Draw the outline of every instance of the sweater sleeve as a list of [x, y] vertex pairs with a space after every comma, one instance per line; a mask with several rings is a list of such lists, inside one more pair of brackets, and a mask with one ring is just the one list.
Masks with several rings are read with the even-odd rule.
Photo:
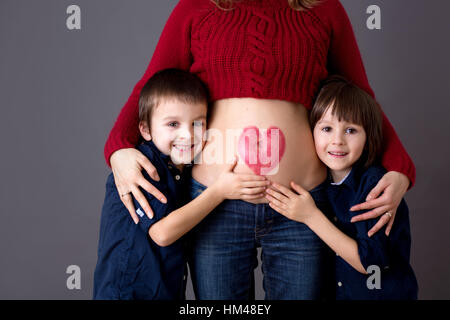
[[104, 154], [106, 162], [110, 167], [110, 156], [116, 151], [123, 148], [133, 148], [138, 143], [140, 134], [138, 128], [138, 103], [141, 90], [149, 78], [158, 71], [168, 68], [176, 68], [185, 70], [189, 70], [192, 59], [190, 48], [190, 34], [193, 16], [195, 9], [195, 1], [189, 0], [181, 0], [175, 7], [166, 23], [154, 52], [151, 60], [143, 76], [135, 86], [125, 105], [122, 109], [109, 135], [104, 148]]
[[[328, 69], [331, 74], [339, 74], [345, 77], [370, 94], [375, 100], [375, 95], [369, 84], [366, 74], [362, 59], [349, 17], [339, 0], [330, 0], [329, 15], [331, 18], [331, 38], [328, 62]], [[383, 111], [383, 121], [384, 151], [382, 157], [382, 165], [389, 171], [396, 171], [405, 174], [410, 180], [410, 188], [414, 185], [416, 173], [414, 164], [403, 146], [390, 122]]]

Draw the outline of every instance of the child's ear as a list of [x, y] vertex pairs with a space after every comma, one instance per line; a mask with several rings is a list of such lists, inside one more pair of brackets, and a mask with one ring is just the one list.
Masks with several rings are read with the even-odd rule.
[[139, 124], [139, 129], [141, 136], [145, 139], [143, 140], [149, 141], [151, 140], [151, 136], [150, 131], [148, 124], [144, 121], [140, 121]]

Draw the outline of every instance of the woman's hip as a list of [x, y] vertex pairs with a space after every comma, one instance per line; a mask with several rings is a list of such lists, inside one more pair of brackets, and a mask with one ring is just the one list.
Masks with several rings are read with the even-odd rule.
[[[274, 210], [267, 203], [259, 204], [255, 204], [240, 200], [225, 200], [220, 204], [201, 222], [193, 229], [193, 237], [198, 240], [202, 239], [209, 242], [214, 240], [223, 245], [229, 241], [232, 245], [250, 241], [255, 242], [255, 246], [259, 246], [262, 239], [266, 238], [270, 238], [279, 243], [277, 237], [285, 237], [285, 234], [299, 235], [304, 234], [306, 239], [312, 239], [316, 240], [317, 237], [305, 224], [294, 221], [288, 219]], [[332, 215], [325, 191], [325, 183], [322, 183], [309, 192], [314, 199], [318, 207], [327, 215]], [[192, 177], [189, 190], [191, 199], [195, 198], [203, 192], [207, 187], [193, 178]]]

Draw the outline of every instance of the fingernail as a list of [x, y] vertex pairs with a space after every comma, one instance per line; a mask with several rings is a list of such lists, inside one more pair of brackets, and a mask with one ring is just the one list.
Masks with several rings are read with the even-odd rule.
[[372, 196], [367, 196], [366, 201], [372, 200]]
[[163, 203], [167, 203], [167, 200], [165, 198], [161, 198], [160, 201]]
[[370, 238], [373, 234], [374, 233], [368, 233], [368, 235]]

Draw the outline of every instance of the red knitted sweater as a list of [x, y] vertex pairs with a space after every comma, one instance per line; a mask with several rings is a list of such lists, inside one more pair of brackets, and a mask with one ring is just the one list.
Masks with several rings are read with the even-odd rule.
[[[307, 11], [297, 11], [290, 8], [287, 0], [245, 0], [235, 2], [233, 10], [227, 11], [219, 9], [209, 0], [181, 0], [171, 14], [162, 33], [150, 63], [141, 80], [136, 84], [130, 97], [121, 111], [105, 145], [104, 153], [108, 165], [111, 154], [118, 149], [134, 147], [139, 141], [138, 120], [138, 103], [140, 91], [146, 82], [155, 72], [167, 68], [178, 68], [191, 71], [205, 82], [209, 89], [212, 101], [225, 98], [238, 97], [249, 97], [265, 99], [276, 99], [302, 103], [307, 109], [311, 108], [321, 81], [331, 74], [341, 74], [375, 97], [370, 87], [350, 21], [341, 3], [337, 0], [322, 0], [318, 5]], [[408, 176], [412, 186], [415, 180], [415, 167], [384, 113], [384, 153], [382, 159], [383, 166], [389, 171], [398, 171]]]

